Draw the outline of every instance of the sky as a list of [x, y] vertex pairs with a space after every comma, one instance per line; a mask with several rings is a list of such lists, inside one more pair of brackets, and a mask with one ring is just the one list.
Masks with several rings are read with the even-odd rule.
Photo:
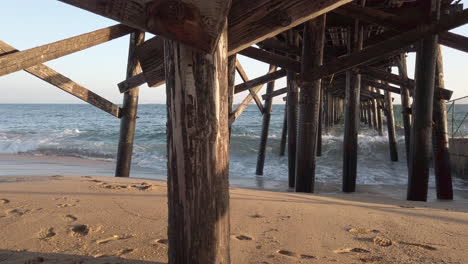
[[[16, 0], [2, 2], [0, 21], [0, 39], [20, 50], [28, 49], [57, 41], [117, 24], [113, 21], [55, 0]], [[96, 93], [117, 104], [121, 104], [123, 96], [118, 91], [117, 84], [125, 79], [128, 50], [128, 35], [118, 39], [44, 63], [50, 67]], [[79, 99], [23, 71], [0, 77], [0, 85], [2, 92], [0, 103], [61, 103], [66, 104], [83, 102]], [[443, 47], [443, 53], [446, 88], [454, 91], [453, 99], [468, 95], [468, 54], [460, 51]], [[143, 84], [140, 90], [140, 103], [166, 103], [165, 87], [150, 88]], [[250, 79], [264, 75], [268, 70], [268, 65], [242, 56], [238, 57]], [[414, 55], [410, 55], [408, 59], [409, 73], [410, 78], [414, 76]], [[468, 37], [468, 25], [452, 30], [454, 32]], [[276, 89], [286, 87], [285, 78], [276, 81]], [[248, 92], [235, 95], [235, 103], [241, 102]], [[274, 103], [283, 103], [282, 97], [276, 97]], [[462, 0], [466, 9], [468, 6], [468, 0]], [[395, 102], [400, 103], [399, 96], [395, 96]], [[240, 77], [236, 75], [236, 82], [240, 83]], [[265, 87], [259, 93], [265, 94]]]

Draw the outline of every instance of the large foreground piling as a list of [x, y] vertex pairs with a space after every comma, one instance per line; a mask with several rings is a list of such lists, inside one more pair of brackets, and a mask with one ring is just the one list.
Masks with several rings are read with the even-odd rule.
[[226, 26], [212, 55], [205, 54], [173, 41], [165, 40], [165, 63], [168, 118], [167, 129], [168, 181], [168, 230], [169, 246], [168, 256], [170, 264], [187, 263], [199, 264], [206, 263], [229, 263], [229, 186], [228, 182], [229, 166], [228, 92], [227, 29]]
[[[259, 151], [257, 159], [256, 175], [263, 175], [264, 163], [265, 161], [266, 149], [268, 138], [268, 134], [271, 116], [273, 96], [271, 96], [274, 89], [275, 81], [267, 83], [267, 87], [266, 94], [269, 96], [265, 99], [263, 115], [262, 124], [262, 128], [260, 142]], [[270, 65], [270, 69], [269, 72], [276, 71], [276, 66]]]
[[[436, 59], [438, 35], [431, 35], [424, 38], [418, 44], [418, 48], [416, 58], [415, 85], [413, 107], [413, 120], [410, 139], [409, 176], [407, 195], [407, 200], [422, 201], [427, 201], [430, 157], [432, 146], [432, 121], [435, 78]], [[439, 14], [435, 15], [432, 11], [436, 4], [431, 1], [424, 1], [420, 0], [419, 2], [422, 7], [423, 12], [428, 15], [428, 18], [435, 18]], [[440, 7], [440, 0], [438, 0], [436, 5]]]
[[[434, 122], [433, 135], [433, 156], [436, 184], [437, 198], [443, 200], [453, 200], [453, 191], [451, 171], [449, 147], [448, 130], [446, 106], [445, 100], [439, 98], [436, 93], [434, 96], [434, 101], [433, 118]], [[443, 63], [442, 50], [439, 44], [437, 51], [436, 72], [436, 83], [439, 88], [445, 88], [444, 80]]]
[[[298, 104], [298, 88], [296, 80], [296, 73], [291, 70], [287, 72], [287, 118], [288, 135], [287, 139], [288, 143], [288, 187], [293, 188], [295, 183], [296, 159], [297, 130]], [[291, 29], [288, 43], [292, 47], [298, 47], [298, 41]]]
[[396, 133], [395, 128], [394, 113], [393, 102], [390, 91], [385, 91], [385, 99], [387, 126], [389, 144], [390, 158], [394, 162], [398, 161], [398, 154], [397, 150]]
[[[115, 176], [120, 177], [129, 177], [130, 173], [131, 164], [137, 115], [139, 92], [139, 88], [137, 87], [124, 93], [121, 122], [120, 125], [120, 132], [117, 156]], [[141, 67], [135, 55], [136, 48], [144, 42], [145, 35], [144, 32], [135, 32], [130, 35], [129, 53], [128, 60], [126, 78], [128, 79], [140, 73], [141, 71]]]
[[298, 128], [295, 187], [295, 192], [305, 192], [310, 193], [314, 191], [315, 177], [316, 154], [319, 122], [321, 89], [321, 80], [316, 80], [309, 78], [314, 67], [322, 66], [325, 35], [325, 23], [326, 17], [323, 15], [305, 23], [304, 29], [301, 74], [302, 78], [301, 81], [300, 104]]
[[[411, 129], [411, 112], [410, 93], [408, 87], [403, 84], [400, 89], [401, 100], [402, 110], [402, 119], [404, 128], [405, 142], [405, 148], [407, 160], [407, 164], [409, 164], [409, 158]], [[408, 78], [407, 74], [407, 70], [406, 55], [401, 53], [397, 66], [398, 64], [399, 75], [404, 78]]]
[[[343, 157], [343, 183], [342, 188], [343, 192], [354, 192], [356, 187], [357, 159], [358, 137], [359, 117], [358, 113], [359, 109], [361, 78], [360, 74], [356, 73], [349, 69], [346, 73], [346, 100], [345, 121]], [[357, 19], [349, 35], [348, 44], [348, 48], [349, 52], [358, 51], [362, 49], [363, 45], [363, 28]]]

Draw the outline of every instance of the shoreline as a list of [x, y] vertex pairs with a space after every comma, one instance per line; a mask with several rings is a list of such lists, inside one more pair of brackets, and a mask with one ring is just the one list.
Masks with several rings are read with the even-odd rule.
[[[9, 176], [21, 176], [25, 175], [34, 176], [41, 176], [48, 175], [52, 172], [61, 175], [81, 175], [95, 177], [107, 177], [114, 178], [115, 161], [88, 159], [86, 158], [74, 157], [26, 154], [0, 154], [0, 179]], [[250, 178], [230, 177], [230, 187], [239, 188], [244, 188], [254, 190], [262, 190], [278, 192], [291, 192], [286, 180], [273, 180], [260, 176], [254, 176]], [[402, 200], [406, 200], [406, 186], [402, 185], [373, 185], [357, 184], [357, 194], [374, 194], [381, 195], [387, 198]], [[165, 182], [167, 178], [167, 175], [157, 174], [154, 169], [132, 166], [132, 171], [130, 179], [153, 180]], [[341, 193], [341, 185], [332, 183], [316, 182], [315, 194], [337, 194]], [[454, 190], [455, 200], [468, 200], [468, 181], [464, 187], [463, 185], [463, 190]], [[428, 201], [436, 201], [435, 188], [430, 186]]]
[[[468, 242], [468, 201], [440, 202], [413, 202], [394, 199], [374, 193], [347, 193], [305, 194], [246, 189], [230, 187], [231, 255], [233, 263], [346, 263], [433, 263], [460, 264], [468, 258], [465, 246]], [[0, 259], [5, 263], [94, 263], [167, 263], [167, 213], [166, 182], [146, 179], [52, 175], [44, 176], [0, 177], [0, 229]]]

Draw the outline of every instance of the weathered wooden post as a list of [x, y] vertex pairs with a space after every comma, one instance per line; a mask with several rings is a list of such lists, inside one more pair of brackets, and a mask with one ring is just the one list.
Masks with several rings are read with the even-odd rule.
[[371, 100], [369, 100], [366, 102], [367, 108], [368, 122], [368, 126], [369, 128], [373, 128], [373, 122], [372, 109]]
[[323, 92], [324, 90], [322, 86], [321, 90], [319, 106], [319, 117], [317, 141], [317, 149], [316, 153], [317, 157], [323, 156], [322, 155], [322, 130], [323, 116], [324, 112], [323, 109], [323, 105], [324, 93]]
[[395, 161], [394, 162], [398, 161], [398, 154], [397, 149], [396, 134], [394, 120], [394, 114], [393, 103], [392, 99], [391, 94], [389, 91], [385, 91], [385, 100], [386, 112], [387, 126], [389, 145], [390, 155], [391, 161]]
[[[401, 86], [400, 89], [401, 100], [402, 110], [402, 119], [404, 127], [405, 143], [405, 147], [407, 160], [407, 164], [409, 164], [409, 158], [411, 129], [411, 112], [410, 93], [408, 87], [404, 86]], [[401, 54], [397, 64], [399, 71], [399, 75], [404, 78], [408, 78], [407, 73], [407, 69], [406, 56], [405, 54]]]
[[[136, 124], [139, 93], [139, 88], [137, 87], [124, 93], [121, 122], [120, 125], [120, 132], [117, 156], [115, 176], [118, 177], [129, 177], [130, 172]], [[135, 32], [130, 35], [129, 53], [128, 60], [126, 78], [128, 79], [140, 73], [141, 71], [141, 67], [135, 55], [136, 48], [144, 42], [145, 35], [144, 32]]]
[[[375, 102], [376, 120], [376, 128], [378, 132], [379, 136], [383, 136], [383, 129], [382, 114], [382, 110], [380, 106], [380, 99], [376, 99]], [[380, 89], [375, 88], [373, 89], [375, 93], [381, 94]]]
[[323, 15], [305, 23], [304, 28], [301, 74], [301, 86], [299, 111], [296, 166], [295, 191], [310, 193], [314, 191], [315, 177], [316, 155], [319, 120], [321, 89], [321, 80], [315, 80], [310, 78], [312, 69], [323, 64], [323, 53], [325, 37], [325, 24], [326, 16]]
[[[429, 176], [429, 169], [432, 138], [432, 122], [435, 75], [438, 35], [431, 35], [422, 39], [419, 43], [416, 58], [415, 83], [413, 106], [413, 121], [411, 129], [410, 144], [409, 173], [409, 178], [407, 196], [407, 200], [423, 201], [427, 201], [428, 184]], [[420, 0], [421, 9], [427, 14], [427, 19], [435, 19], [439, 16], [440, 6], [440, 0], [434, 1], [424, 1]]]
[[[449, 147], [448, 130], [446, 104], [445, 100], [439, 98], [437, 92], [434, 96], [434, 102], [433, 117], [434, 121], [433, 136], [433, 156], [436, 184], [437, 198], [443, 200], [453, 200], [453, 191], [451, 171]], [[442, 50], [439, 44], [437, 51], [436, 72], [436, 83], [439, 88], [445, 88], [444, 80], [443, 63]]]
[[[296, 159], [297, 128], [298, 104], [298, 87], [296, 81], [296, 73], [293, 71], [287, 71], [287, 103], [288, 111], [287, 115], [288, 137], [287, 136], [288, 144], [288, 183], [290, 188], [293, 188], [295, 183]], [[296, 37], [291, 30], [289, 33], [291, 33], [288, 40], [289, 45], [296, 47], [298, 46], [298, 41]]]
[[[346, 73], [346, 100], [345, 121], [343, 158], [343, 183], [342, 188], [343, 192], [355, 192], [356, 184], [357, 162], [358, 134], [359, 122], [359, 118], [358, 114], [360, 102], [360, 94], [361, 78], [360, 74], [356, 73], [349, 69]], [[363, 46], [363, 27], [356, 19], [354, 25], [349, 32], [348, 43], [348, 49], [349, 53], [361, 50]]]
[[288, 106], [286, 101], [284, 112], [284, 115], [282, 131], [280, 146], [280, 151], [279, 155], [282, 156], [286, 155], [285, 154], [287, 138], [287, 133], [288, 129], [287, 122]]
[[[259, 151], [257, 159], [256, 175], [263, 175], [263, 171], [265, 159], [266, 149], [267, 144], [269, 127], [270, 123], [272, 106], [273, 96], [269, 96], [265, 99], [263, 116], [262, 123], [262, 128], [260, 142]], [[272, 95], [274, 89], [275, 81], [267, 83], [267, 87], [266, 94], [268, 95]], [[276, 71], [276, 66], [270, 65], [270, 71]]]
[[[237, 55], [235, 54], [228, 57], [228, 111], [229, 117], [233, 111], [234, 102], [235, 86], [236, 65], [237, 59]], [[231, 136], [231, 129], [232, 123], [230, 123], [229, 126], [229, 132]]]
[[165, 64], [168, 119], [167, 123], [168, 165], [168, 212], [169, 264], [187, 263], [230, 263], [229, 246], [230, 237], [229, 224], [229, 139], [228, 116], [228, 83], [227, 26], [225, 26], [213, 53], [209, 54], [202, 53], [174, 41], [165, 40]]

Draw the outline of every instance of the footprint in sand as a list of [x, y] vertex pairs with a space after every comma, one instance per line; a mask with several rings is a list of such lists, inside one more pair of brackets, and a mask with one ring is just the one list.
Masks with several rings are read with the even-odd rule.
[[368, 256], [370, 257], [365, 256], [367, 257], [360, 257], [359, 260], [364, 263], [369, 263], [378, 262], [382, 260], [383, 258], [384, 257], [376, 256]]
[[55, 205], [59, 208], [75, 207], [77, 205], [75, 204], [71, 204], [67, 203], [61, 204], [63, 203], [60, 203]]
[[26, 264], [35, 264], [44, 263], [46, 259], [44, 257], [38, 256], [39, 257], [35, 257], [32, 259], [27, 260], [23, 263]]
[[349, 231], [347, 232], [349, 232], [353, 234], [362, 234], [375, 233], [379, 233], [379, 231], [374, 229], [362, 228], [351, 228], [347, 230]]
[[1, 205], [6, 204], [10, 203], [10, 200], [3, 198], [1, 199], [0, 200], [0, 204], [3, 204]]
[[125, 255], [130, 253], [134, 251], [134, 249], [128, 248], [127, 249], [123, 249], [117, 252], [116, 255], [119, 256]]
[[427, 250], [433, 251], [437, 250], [437, 248], [427, 245], [417, 243], [413, 243], [409, 242], [400, 241], [397, 243], [404, 245], [413, 246], [421, 248]]
[[144, 182], [139, 185], [132, 185], [130, 186], [141, 191], [149, 190], [153, 190], [155, 188], [154, 186], [149, 184], [145, 182]]
[[252, 238], [248, 236], [244, 235], [233, 235], [232, 238], [234, 238], [238, 240], [244, 241], [248, 241], [252, 240]]
[[38, 234], [38, 239], [41, 240], [47, 240], [55, 236], [56, 234], [54, 230], [54, 228], [50, 227], [52, 228], [47, 228], [40, 230], [40, 232]]
[[18, 217], [22, 216], [30, 211], [31, 210], [25, 209], [27, 210], [15, 209], [10, 209], [5, 211], [7, 215], [17, 216]]
[[259, 214], [253, 214], [255, 215], [251, 215], [248, 217], [253, 218], [263, 218], [265, 217]]
[[373, 239], [374, 244], [382, 247], [387, 247], [392, 245], [392, 241], [391, 240], [386, 238], [380, 237], [379, 238], [378, 236]]
[[70, 231], [73, 236], [85, 236], [89, 233], [89, 229], [87, 225], [81, 224], [75, 224], [77, 225], [73, 225], [70, 227]]
[[78, 220], [78, 218], [72, 215], [69, 214], [62, 217], [66, 218], [64, 219], [70, 222], [73, 222]]
[[275, 252], [277, 253], [284, 256], [291, 257], [298, 257], [302, 259], [315, 259], [316, 257], [311, 255], [301, 254], [297, 254], [291, 251], [287, 250], [279, 250]]
[[166, 245], [170, 244], [169, 243], [168, 239], [157, 239], [155, 240], [154, 240], [150, 243], [153, 245], [161, 244]]
[[369, 253], [371, 252], [365, 249], [359, 248], [345, 248], [343, 249], [339, 249], [332, 251], [337, 254], [354, 253]]
[[132, 237], [131, 235], [114, 235], [112, 236], [107, 238], [101, 239], [96, 241], [96, 243], [100, 245], [101, 244], [105, 244], [109, 242], [114, 241], [128, 239]]

